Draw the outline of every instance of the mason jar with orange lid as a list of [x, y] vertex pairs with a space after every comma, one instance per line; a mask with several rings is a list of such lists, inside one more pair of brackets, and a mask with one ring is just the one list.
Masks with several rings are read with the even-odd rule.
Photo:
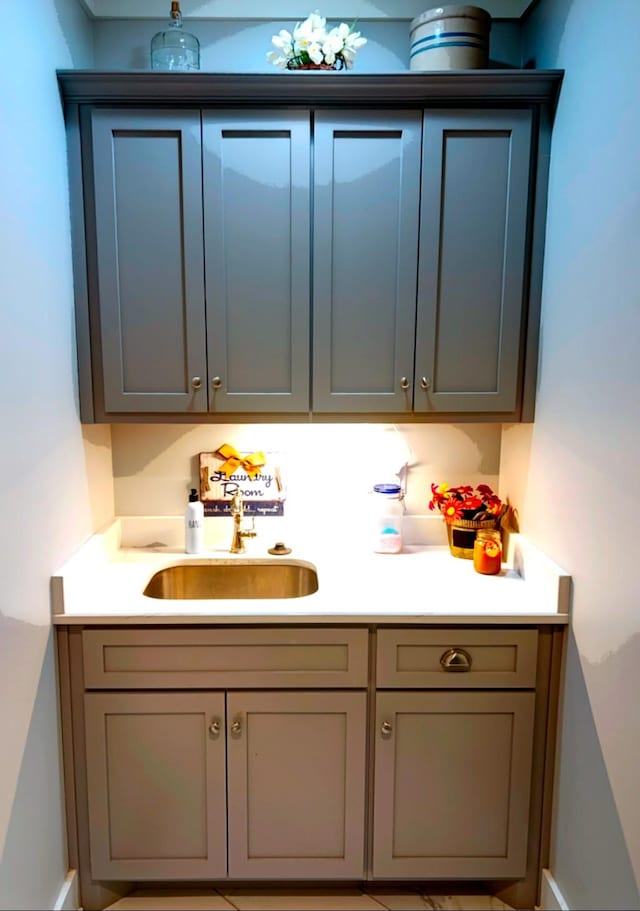
[[475, 538], [473, 554], [473, 563], [475, 571], [482, 574], [498, 574], [501, 569], [502, 555], [501, 534], [499, 530], [478, 530]]

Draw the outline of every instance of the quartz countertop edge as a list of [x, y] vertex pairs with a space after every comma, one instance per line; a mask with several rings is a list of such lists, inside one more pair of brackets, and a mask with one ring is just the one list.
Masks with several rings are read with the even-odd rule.
[[[520, 534], [511, 534], [503, 569], [498, 576], [482, 576], [474, 571], [472, 561], [452, 557], [446, 545], [408, 544], [401, 554], [376, 554], [361, 546], [335, 548], [320, 540], [293, 542], [291, 555], [271, 557], [266, 550], [274, 542], [252, 541], [246, 554], [232, 555], [225, 546], [209, 547], [200, 555], [187, 555], [181, 547], [167, 545], [154, 538], [145, 546], [123, 546], [123, 521], [118, 518], [92, 537], [52, 577], [53, 622], [57, 625], [262, 625], [267, 624], [386, 625], [532, 625], [568, 623], [571, 577]], [[262, 599], [160, 600], [142, 594], [151, 576], [162, 568], [186, 561], [235, 560], [285, 560], [314, 565], [317, 570], [319, 591], [298, 598]]]

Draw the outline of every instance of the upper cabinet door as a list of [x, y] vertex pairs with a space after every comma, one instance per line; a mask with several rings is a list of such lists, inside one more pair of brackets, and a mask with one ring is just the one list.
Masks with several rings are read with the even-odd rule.
[[518, 406], [521, 325], [524, 303], [532, 117], [529, 110], [485, 111], [426, 111], [424, 121], [418, 304], [414, 411], [421, 412], [515, 412]]
[[313, 281], [314, 335], [313, 410], [319, 412], [411, 412], [414, 348], [421, 133], [422, 114], [418, 111], [321, 111], [315, 114], [314, 276]]
[[214, 412], [307, 412], [309, 406], [310, 149], [309, 111], [232, 111], [203, 112], [203, 140], [204, 210], [210, 410]]
[[94, 325], [99, 321], [100, 351], [94, 348], [94, 357], [101, 357], [93, 371], [97, 387], [103, 382], [105, 412], [206, 412], [206, 356], [202, 228], [201, 131], [199, 110], [162, 111], [94, 109], [91, 114], [95, 216], [95, 279], [100, 312], [93, 314]]

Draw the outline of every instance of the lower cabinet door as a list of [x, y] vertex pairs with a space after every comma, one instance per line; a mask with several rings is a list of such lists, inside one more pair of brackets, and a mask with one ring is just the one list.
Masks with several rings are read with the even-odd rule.
[[229, 877], [269, 879], [278, 878], [362, 878], [364, 874], [364, 831], [366, 719], [366, 693], [337, 691], [297, 692], [232, 692], [227, 695], [229, 832]]
[[225, 714], [224, 693], [89, 693], [85, 695], [86, 746], [89, 825], [92, 875], [95, 880], [133, 880], [226, 877]]
[[377, 878], [515, 878], [525, 875], [535, 693], [510, 691], [396, 692], [377, 693], [375, 753], [374, 844], [373, 874]]

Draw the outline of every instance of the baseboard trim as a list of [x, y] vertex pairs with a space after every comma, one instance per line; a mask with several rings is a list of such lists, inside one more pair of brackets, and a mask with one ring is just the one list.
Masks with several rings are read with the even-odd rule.
[[77, 871], [74, 869], [70, 869], [67, 874], [53, 907], [52, 911], [76, 911], [80, 908], [79, 895], [79, 889]]
[[571, 911], [557, 883], [549, 870], [545, 868], [542, 872], [541, 885], [541, 898], [538, 911]]

